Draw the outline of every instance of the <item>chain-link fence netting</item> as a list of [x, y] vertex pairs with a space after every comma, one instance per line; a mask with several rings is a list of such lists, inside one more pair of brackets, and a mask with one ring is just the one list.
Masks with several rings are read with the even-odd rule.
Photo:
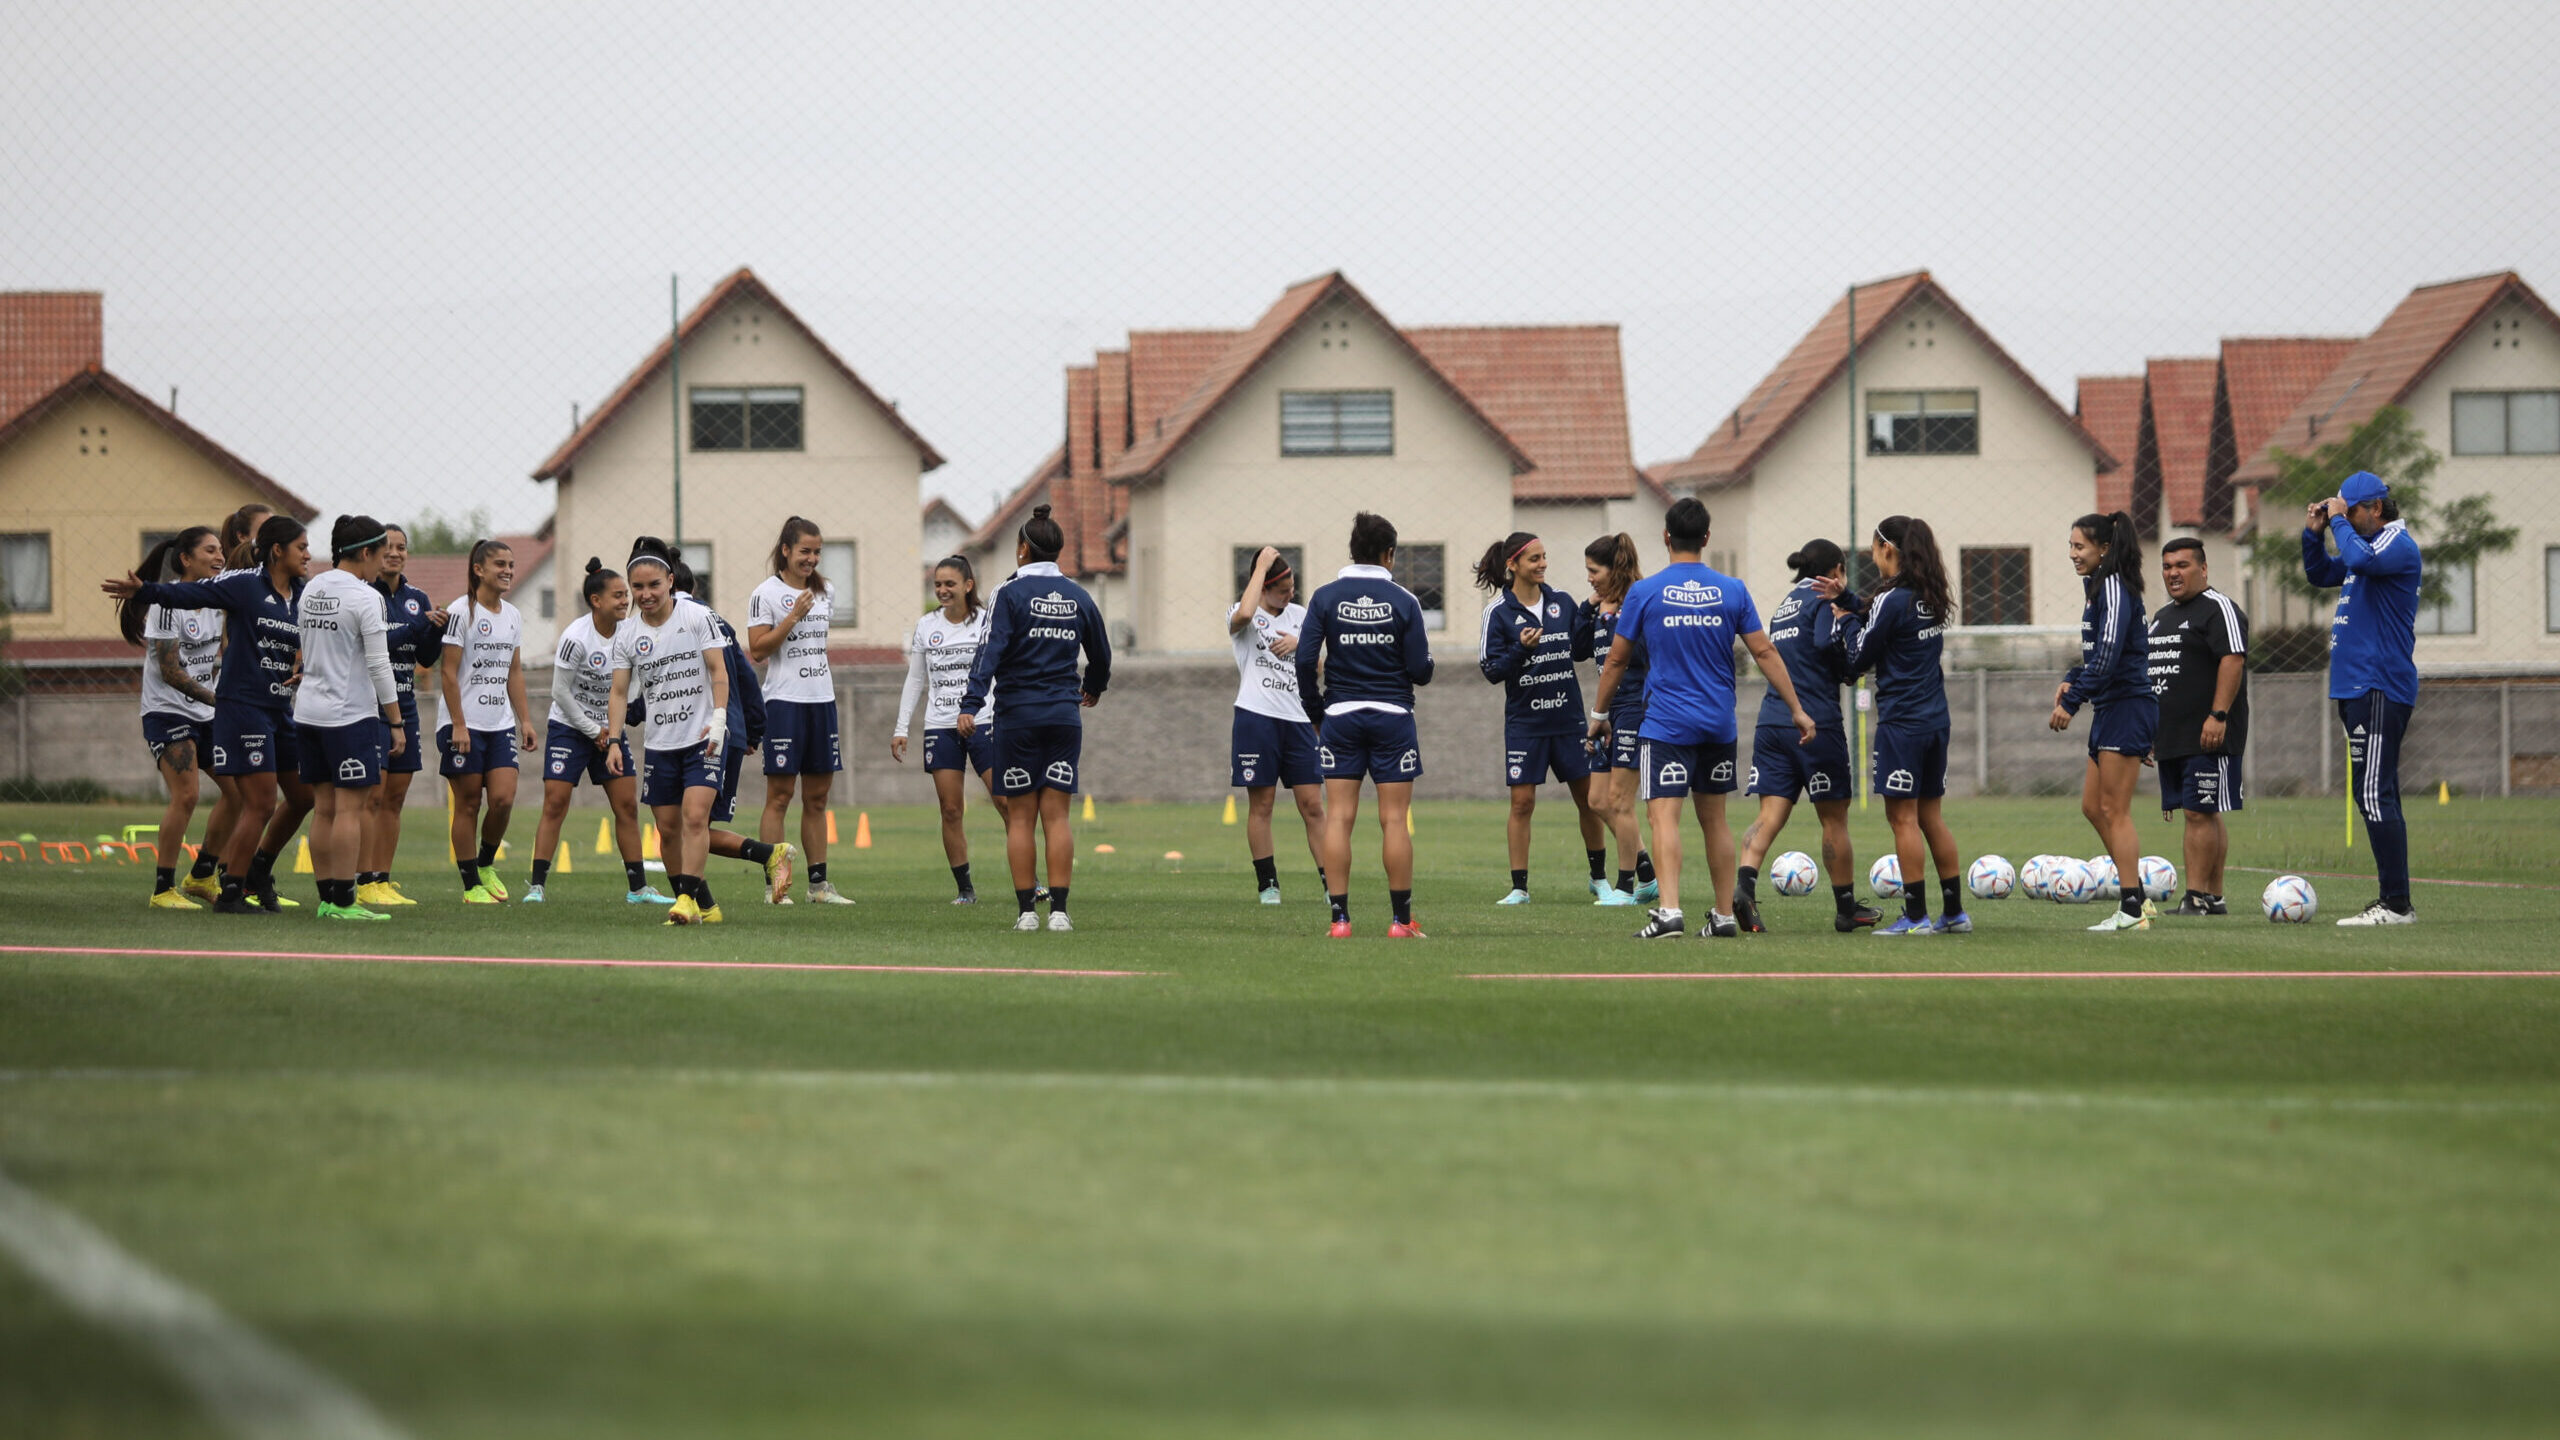
[[1714, 513], [1707, 558], [1773, 608], [1807, 539], [1859, 543], [1888, 514], [1930, 521], [1957, 601], [1948, 655], [1959, 792], [2076, 792], [2083, 740], [2042, 727], [2083, 607], [2068, 534], [2086, 511], [2132, 516], [2156, 606], [2160, 546], [2186, 536], [2250, 625], [2257, 793], [2335, 793], [2344, 756], [2322, 698], [2330, 592], [2304, 583], [2298, 517], [2354, 468], [2384, 472], [2429, 558], [2417, 656], [2428, 680], [2403, 778], [2473, 796], [2560, 794], [2560, 196], [2560, 111], [2548, 94], [2560, 12], [2532, 4], [1892, 8], [1835, 1], [1752, 12], [1674, 5], [773, 8], [748, 17], [681, 8], [32, 7], [0, 21], [0, 550], [0, 778], [141, 793], [156, 786], [133, 720], [141, 663], [96, 588], [166, 535], [257, 501], [311, 517], [358, 510], [410, 524], [414, 579], [440, 603], [462, 591], [461, 543], [511, 535], [536, 707], [587, 556], [618, 560], [640, 532], [680, 541], [714, 607], [740, 618], [787, 515], [823, 529], [854, 797], [920, 801], [924, 784], [885, 750], [932, 563], [958, 553], [992, 585], [1033, 507], [1048, 504], [1124, 658], [1090, 778], [1107, 795], [1202, 800], [1224, 789], [1234, 673], [1224, 619], [1260, 546], [1277, 545], [1311, 582], [1331, 577], [1359, 509], [1398, 522], [1398, 567], [1450, 663], [1423, 710], [1440, 795], [1499, 794], [1500, 695], [1473, 680], [1480, 554], [1514, 530], [1548, 539], [1555, 583], [1580, 596], [1585, 542], [1623, 530], [1656, 567], [1665, 508], [1693, 495]]

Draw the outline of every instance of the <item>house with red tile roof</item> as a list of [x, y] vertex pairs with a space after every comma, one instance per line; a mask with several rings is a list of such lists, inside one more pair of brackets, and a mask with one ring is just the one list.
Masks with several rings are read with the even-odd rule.
[[[638, 533], [681, 540], [696, 571], [709, 577], [707, 601], [744, 629], [748, 594], [771, 573], [767, 559], [785, 519], [797, 514], [818, 523], [827, 545], [825, 571], [836, 590], [837, 650], [889, 653], [902, 643], [918, 607], [922, 560], [920, 479], [944, 458], [821, 337], [748, 268], [720, 280], [532, 474], [556, 486], [555, 526], [564, 573], [579, 573], [590, 554], [617, 565]], [[682, 535], [678, 537], [673, 484], [679, 442], [683, 488]], [[680, 416], [670, 420], [679, 370], [683, 392]]]
[[[2081, 376], [2077, 382], [2073, 415], [2112, 455], [2133, 456], [2140, 438], [2145, 376], [2138, 374], [2126, 376]], [[2129, 465], [2096, 475], [2094, 509], [2104, 514], [2131, 510], [2133, 475]]]
[[94, 589], [99, 578], [131, 570], [158, 539], [196, 524], [216, 525], [239, 505], [255, 501], [308, 522], [318, 513], [310, 504], [103, 367], [103, 305], [100, 293], [0, 293], [0, 592], [10, 600], [11, 659], [38, 666], [139, 666], [139, 654], [118, 636], [114, 610]]
[[[1929, 520], [1956, 581], [1959, 626], [2076, 625], [2082, 588], [2068, 561], [2068, 529], [2090, 504], [2093, 481], [2118, 471], [2127, 459], [2052, 397], [1926, 270], [1855, 286], [1837, 302], [1686, 458], [1655, 470], [1669, 492], [1699, 497], [1714, 517], [1708, 562], [1745, 579], [1756, 595], [1775, 596], [1791, 579], [1784, 558], [1810, 538], [1828, 537], [1861, 551], [1877, 520], [1901, 512]], [[1853, 464], [1857, 534], [1849, 535]]]

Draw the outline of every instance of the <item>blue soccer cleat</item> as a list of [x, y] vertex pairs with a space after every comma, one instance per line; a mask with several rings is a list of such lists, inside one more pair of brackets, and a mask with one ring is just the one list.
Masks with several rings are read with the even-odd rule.
[[1879, 937], [1908, 937], [1926, 936], [1936, 933], [1936, 925], [1929, 919], [1914, 920], [1906, 914], [1896, 918], [1891, 925], [1874, 930], [1873, 934]]

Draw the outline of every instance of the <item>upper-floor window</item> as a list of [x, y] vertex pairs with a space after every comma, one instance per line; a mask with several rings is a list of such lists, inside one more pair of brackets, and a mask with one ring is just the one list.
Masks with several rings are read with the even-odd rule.
[[1344, 391], [1285, 391], [1281, 397], [1281, 451], [1284, 456], [1389, 455], [1394, 453], [1393, 392], [1388, 390], [1348, 390]]
[[678, 546], [679, 557], [693, 573], [694, 587], [691, 593], [704, 605], [717, 609], [714, 597], [713, 557], [714, 551], [711, 543], [704, 541], [685, 541]]
[[1868, 391], [1868, 453], [1872, 455], [1953, 454], [1978, 454], [1978, 391], [1971, 390], [1884, 391]]
[[2452, 448], [2455, 455], [2515, 455], [2560, 453], [2560, 390], [2493, 392], [2456, 392], [2452, 399]]
[[18, 613], [42, 613], [51, 611], [50, 542], [49, 532], [0, 534], [0, 595], [5, 595], [7, 610]]
[[692, 448], [697, 451], [734, 451], [797, 450], [803, 447], [803, 391], [798, 387], [766, 387], [758, 388], [696, 388], [691, 390]]
[[2475, 567], [2470, 561], [2435, 567], [2443, 580], [2446, 599], [2439, 603], [2421, 605], [2414, 618], [2413, 632], [2422, 635], [2468, 635], [2476, 632], [2475, 591]]

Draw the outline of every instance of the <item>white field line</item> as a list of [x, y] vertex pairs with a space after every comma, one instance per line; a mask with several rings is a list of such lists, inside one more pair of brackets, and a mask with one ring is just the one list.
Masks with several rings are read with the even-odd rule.
[[74, 1312], [152, 1351], [223, 1426], [245, 1440], [403, 1440], [403, 1435], [346, 1386], [306, 1364], [220, 1310], [212, 1301], [152, 1269], [92, 1225], [0, 1175], [0, 1247]]

